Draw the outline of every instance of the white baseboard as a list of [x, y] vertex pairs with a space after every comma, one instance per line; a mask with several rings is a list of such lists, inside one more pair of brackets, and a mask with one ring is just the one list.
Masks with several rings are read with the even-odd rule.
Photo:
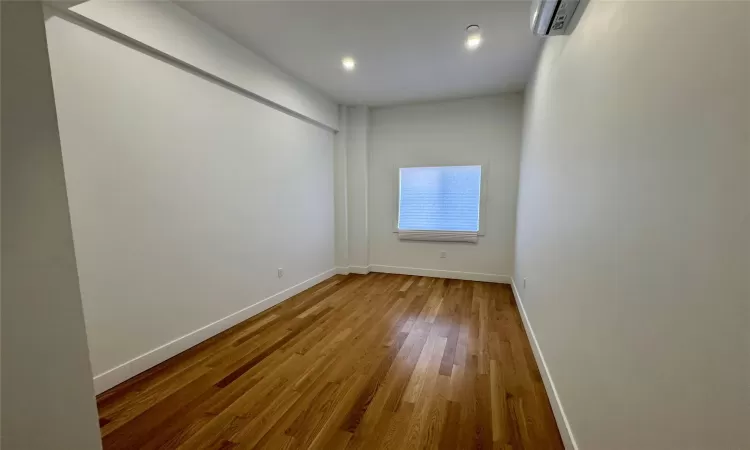
[[165, 344], [94, 377], [94, 387], [97, 395], [158, 364], [253, 316], [333, 276], [338, 270], [331, 269], [287, 289], [244, 308], [236, 312]]
[[373, 272], [377, 272], [399, 274], [454, 279], [496, 283], [509, 284], [511, 280], [511, 276], [481, 273], [428, 269], [379, 265], [370, 265], [369, 270]]
[[565, 414], [550, 373], [530, 323], [514, 280], [511, 277], [511, 285], [529, 341], [531, 345], [536, 362], [540, 370], [543, 381], [565, 448], [569, 450], [579, 450], [569, 423]]
[[352, 272], [350, 272], [350, 268], [347, 266], [338, 266], [336, 267], [335, 268], [336, 274], [341, 275], [348, 275]]
[[351, 273], [358, 274], [362, 274], [364, 275], [370, 273], [370, 266], [347, 266], [343, 267], [336, 267], [335, 269], [337, 274], [343, 275], [347, 275]]

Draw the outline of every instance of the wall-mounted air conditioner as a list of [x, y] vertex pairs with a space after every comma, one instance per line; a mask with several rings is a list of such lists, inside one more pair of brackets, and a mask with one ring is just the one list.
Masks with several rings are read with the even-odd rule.
[[573, 16], [579, 4], [579, 0], [534, 0], [532, 3], [531, 18], [531, 29], [535, 35], [548, 36], [568, 34], [573, 29], [570, 26]]

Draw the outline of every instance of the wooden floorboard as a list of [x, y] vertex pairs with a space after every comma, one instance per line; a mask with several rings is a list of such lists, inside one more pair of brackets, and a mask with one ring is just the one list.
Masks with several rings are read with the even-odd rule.
[[333, 277], [98, 396], [97, 400], [104, 449], [419, 449], [560, 449], [564, 448], [511, 291], [508, 285], [376, 273]]

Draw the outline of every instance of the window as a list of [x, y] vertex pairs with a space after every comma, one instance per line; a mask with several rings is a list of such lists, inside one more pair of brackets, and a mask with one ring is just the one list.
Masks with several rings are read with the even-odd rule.
[[414, 167], [399, 169], [399, 190], [397, 227], [400, 239], [463, 241], [476, 242], [480, 229], [481, 194], [482, 188], [482, 165], [466, 166]]

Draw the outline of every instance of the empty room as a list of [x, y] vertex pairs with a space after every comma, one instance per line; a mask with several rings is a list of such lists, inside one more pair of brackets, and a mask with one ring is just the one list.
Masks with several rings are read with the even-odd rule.
[[2, 351], [0, 444], [4, 450], [189, 449], [319, 449], [750, 450], [750, 26], [750, 3], [741, 1], [222, 1], [78, 1], [67, 2], [1, 2], [2, 93]]

